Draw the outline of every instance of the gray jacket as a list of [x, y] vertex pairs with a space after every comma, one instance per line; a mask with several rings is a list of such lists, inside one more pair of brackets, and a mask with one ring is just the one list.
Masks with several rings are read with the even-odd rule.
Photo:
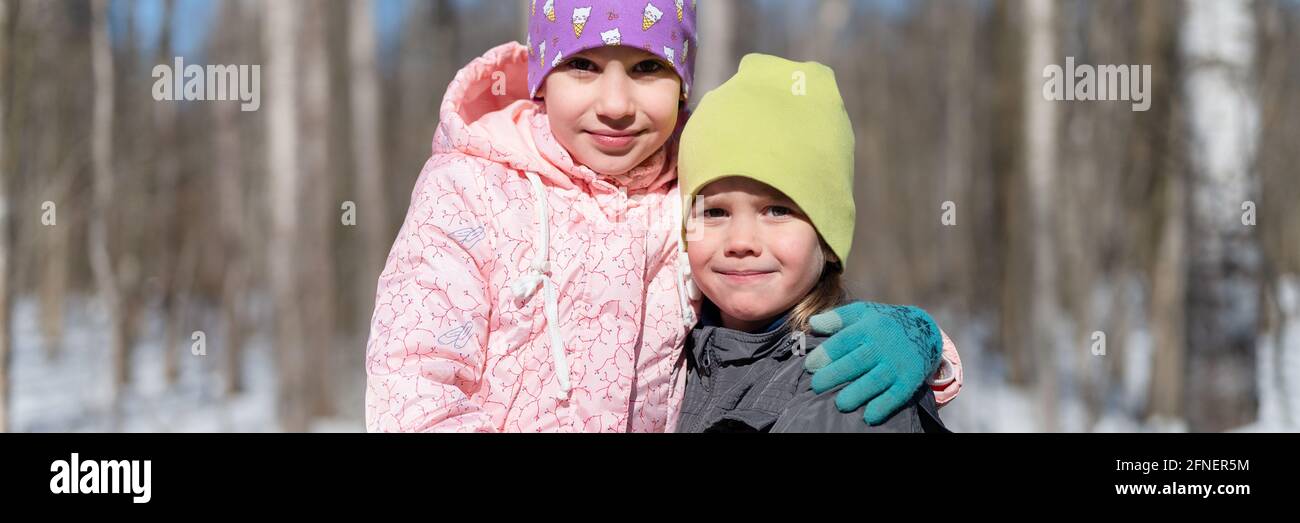
[[687, 385], [678, 427], [678, 432], [948, 432], [939, 419], [933, 393], [928, 386], [923, 386], [904, 407], [880, 426], [869, 426], [864, 421], [863, 407], [848, 413], [841, 413], [835, 405], [835, 395], [843, 385], [818, 396], [811, 389], [811, 374], [804, 369], [803, 357], [826, 338], [804, 335], [804, 352], [799, 351], [800, 333], [784, 328], [765, 333], [748, 333], [716, 326], [697, 326], [687, 341]]

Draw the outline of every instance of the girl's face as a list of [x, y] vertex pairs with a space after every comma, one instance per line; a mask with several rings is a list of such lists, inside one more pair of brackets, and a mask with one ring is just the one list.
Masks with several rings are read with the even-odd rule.
[[671, 136], [676, 126], [681, 95], [681, 81], [672, 68], [659, 57], [643, 50], [624, 46], [605, 46], [580, 53], [564, 61], [547, 76], [538, 95], [544, 98], [552, 131], [559, 143], [569, 151], [576, 161], [603, 175], [624, 175], [654, 154]]
[[816, 230], [801, 209], [781, 192], [765, 184], [744, 177], [729, 177], [711, 183], [702, 189], [690, 218], [697, 239], [689, 241], [687, 251], [694, 279], [701, 290], [720, 310], [724, 327], [751, 332], [759, 330], [803, 299], [817, 283], [826, 262]]

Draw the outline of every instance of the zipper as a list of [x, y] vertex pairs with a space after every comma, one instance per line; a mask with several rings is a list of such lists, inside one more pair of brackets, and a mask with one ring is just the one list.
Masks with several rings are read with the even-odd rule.
[[711, 398], [712, 386], [712, 367], [713, 360], [711, 347], [709, 346], [713, 333], [709, 332], [702, 341], [703, 347], [700, 364], [702, 381], [705, 390]]

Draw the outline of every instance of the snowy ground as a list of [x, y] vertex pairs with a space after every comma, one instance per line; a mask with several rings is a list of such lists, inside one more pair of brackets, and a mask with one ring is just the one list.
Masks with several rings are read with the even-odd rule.
[[[1188, 430], [1183, 420], [1144, 420], [1142, 414], [1152, 369], [1153, 343], [1144, 321], [1134, 321], [1128, 334], [1108, 333], [1109, 353], [1098, 358], [1088, 352], [1090, 340], [1067, 334], [1057, 335], [1058, 389], [1058, 430], [1065, 432], [1184, 432]], [[1005, 362], [993, 349], [991, 321], [965, 318], [940, 311], [936, 317], [942, 318], [958, 346], [964, 369], [964, 387], [956, 400], [940, 412], [945, 423], [956, 432], [1036, 432], [1045, 430], [1041, 423], [1043, 408], [1039, 392], [1007, 384]], [[1280, 338], [1270, 335], [1261, 336], [1257, 358], [1260, 411], [1256, 422], [1232, 430], [1236, 432], [1300, 432], [1300, 278], [1284, 279], [1279, 288], [1279, 301], [1288, 320]], [[1090, 422], [1079, 389], [1081, 375], [1103, 376], [1100, 367], [1103, 358], [1119, 357], [1124, 359], [1124, 376], [1116, 383], [1101, 383], [1105, 405], [1096, 422]], [[1101, 324], [1112, 307], [1111, 288], [1096, 289], [1094, 315]], [[1129, 311], [1144, 311], [1140, 296], [1127, 296]], [[1131, 283], [1126, 289], [1138, 288]]]
[[1300, 432], [1300, 278], [1288, 277], [1283, 279], [1278, 289], [1278, 301], [1284, 315], [1289, 316], [1288, 327], [1278, 336], [1262, 336], [1257, 361], [1261, 392], [1259, 421], [1236, 430], [1250, 432]]
[[[230, 398], [221, 397], [223, 355], [217, 339], [221, 326], [216, 313], [200, 312], [193, 328], [186, 328], [181, 345], [170, 349], [180, 351], [180, 373], [177, 383], [169, 389], [164, 380], [162, 349], [163, 325], [160, 313], [143, 314], [139, 340], [132, 355], [131, 369], [134, 375], [121, 404], [122, 410], [115, 423], [111, 400], [111, 362], [107, 341], [106, 317], [91, 299], [70, 299], [65, 318], [65, 337], [59, 357], [50, 361], [43, 348], [37, 320], [38, 304], [34, 299], [17, 299], [14, 308], [14, 356], [12, 362], [12, 429], [23, 432], [272, 432], [280, 430], [275, 415], [275, 373], [266, 332], [253, 332], [244, 351], [243, 369], [247, 391]], [[339, 384], [336, 404], [342, 413], [339, 418], [319, 420], [312, 424], [311, 431], [343, 432], [364, 430], [360, 397], [361, 377], [356, 376]], [[207, 336], [207, 356], [191, 355], [189, 332], [202, 329]], [[360, 369], [360, 354], [351, 367]]]
[[[15, 353], [12, 362], [12, 424], [15, 431], [56, 432], [279, 432], [274, 410], [275, 370], [266, 329], [250, 334], [243, 363], [247, 391], [232, 398], [221, 397], [222, 366], [219, 319], [211, 310], [198, 313], [192, 330], [204, 330], [208, 337], [208, 356], [191, 356], [188, 334], [180, 342], [180, 377], [175, 387], [167, 387], [163, 378], [162, 315], [146, 313], [131, 366], [134, 374], [116, 424], [110, 399], [111, 371], [104, 316], [91, 299], [71, 299], [66, 313], [64, 349], [56, 360], [47, 359], [37, 326], [37, 303], [31, 298], [18, 299], [13, 309]], [[1058, 338], [1058, 430], [1069, 432], [1119, 432], [1186, 431], [1180, 420], [1141, 421], [1141, 414], [1151, 370], [1152, 340], [1140, 321], [1127, 336], [1110, 335], [1109, 343], [1124, 346], [1104, 357], [1123, 357], [1125, 373], [1119, 383], [1102, 383], [1106, 405], [1097, 422], [1089, 422], [1078, 385], [1080, 374], [1098, 374], [1102, 359], [1086, 354], [1088, 339]], [[963, 363], [965, 384], [960, 396], [941, 412], [946, 424], [956, 432], [1035, 432], [1043, 430], [1040, 393], [1007, 384], [1004, 360], [993, 349], [990, 321], [938, 313], [958, 344]], [[1258, 421], [1236, 431], [1300, 432], [1300, 332], [1300, 280], [1292, 279], [1281, 285], [1280, 300], [1291, 321], [1280, 339], [1264, 335], [1259, 348], [1260, 410]], [[364, 430], [361, 363], [363, 339], [348, 344], [359, 348], [353, 354], [342, 354], [331, 364], [341, 378], [334, 386], [339, 417], [314, 421], [312, 432], [352, 432]], [[1095, 301], [1107, 305], [1112, 303], [1103, 288]], [[266, 318], [269, 311], [258, 310], [251, 317]], [[1099, 305], [1099, 319], [1107, 308]]]

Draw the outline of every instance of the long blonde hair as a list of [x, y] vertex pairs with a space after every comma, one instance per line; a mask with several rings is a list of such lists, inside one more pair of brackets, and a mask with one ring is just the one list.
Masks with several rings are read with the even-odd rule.
[[792, 330], [805, 331], [809, 330], [809, 321], [811, 317], [842, 304], [846, 301], [847, 295], [843, 285], [843, 266], [824, 241], [821, 241], [821, 248], [826, 260], [819, 280], [810, 292], [790, 310], [786, 325]]

